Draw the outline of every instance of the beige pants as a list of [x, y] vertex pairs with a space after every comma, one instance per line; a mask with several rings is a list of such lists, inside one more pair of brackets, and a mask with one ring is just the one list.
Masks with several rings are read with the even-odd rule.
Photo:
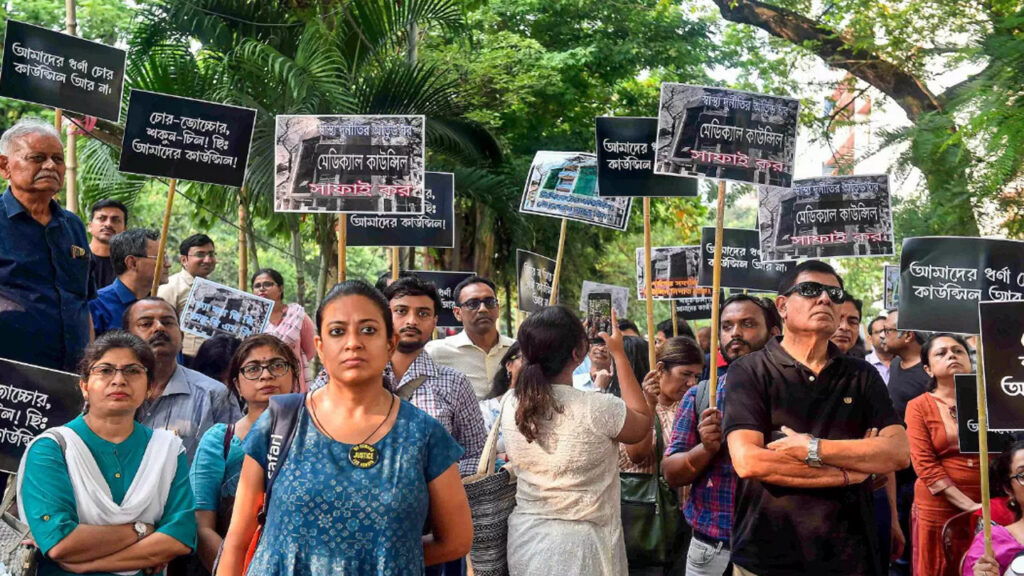
[[734, 564], [733, 567], [733, 576], [757, 576], [757, 575], [738, 566]]

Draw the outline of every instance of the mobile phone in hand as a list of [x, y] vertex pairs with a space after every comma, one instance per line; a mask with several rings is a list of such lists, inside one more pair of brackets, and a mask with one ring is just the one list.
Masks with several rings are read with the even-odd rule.
[[588, 338], [592, 339], [596, 339], [601, 332], [611, 333], [611, 318], [612, 302], [610, 293], [592, 293], [588, 295], [587, 306]]

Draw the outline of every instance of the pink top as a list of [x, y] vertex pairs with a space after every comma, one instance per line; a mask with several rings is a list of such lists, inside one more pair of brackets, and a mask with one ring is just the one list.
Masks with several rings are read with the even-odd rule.
[[[1024, 551], [1024, 545], [1017, 541], [1010, 532], [1001, 526], [992, 524], [992, 544], [996, 560], [999, 565], [999, 574], [1004, 573], [1018, 553]], [[973, 576], [973, 566], [984, 554], [984, 537], [983, 532], [979, 532], [975, 537], [970, 548], [964, 558], [962, 569], [962, 576]]]
[[316, 353], [314, 342], [315, 326], [302, 306], [296, 303], [292, 303], [287, 306], [281, 321], [277, 324], [268, 323], [266, 333], [276, 336], [292, 349], [300, 361], [299, 383], [301, 392], [307, 392], [307, 366]]

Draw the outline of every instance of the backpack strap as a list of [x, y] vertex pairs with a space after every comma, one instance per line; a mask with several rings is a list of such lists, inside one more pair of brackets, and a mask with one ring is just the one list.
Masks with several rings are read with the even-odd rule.
[[271, 432], [268, 443], [267, 465], [265, 475], [264, 502], [257, 516], [258, 523], [261, 527], [265, 522], [274, 482], [289, 453], [300, 420], [305, 414], [306, 410], [305, 406], [306, 394], [284, 394], [271, 397], [269, 405], [271, 425]]
[[413, 379], [408, 383], [401, 387], [395, 394], [402, 400], [410, 401], [413, 395], [418, 388], [425, 383], [428, 377], [424, 374]]
[[709, 380], [702, 380], [697, 386], [695, 402], [695, 408], [696, 416], [699, 420], [701, 414], [710, 407]]

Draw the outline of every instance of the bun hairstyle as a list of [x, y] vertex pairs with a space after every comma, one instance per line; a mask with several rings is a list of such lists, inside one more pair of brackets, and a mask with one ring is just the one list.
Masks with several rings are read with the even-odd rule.
[[537, 441], [541, 419], [550, 419], [555, 412], [562, 413], [562, 408], [553, 399], [551, 379], [560, 374], [573, 359], [574, 352], [584, 354], [587, 346], [586, 332], [581, 322], [569, 308], [560, 305], [547, 307], [530, 315], [522, 324], [518, 333], [518, 341], [521, 348], [523, 361], [514, 390], [518, 404], [515, 415], [516, 426], [529, 442]]

